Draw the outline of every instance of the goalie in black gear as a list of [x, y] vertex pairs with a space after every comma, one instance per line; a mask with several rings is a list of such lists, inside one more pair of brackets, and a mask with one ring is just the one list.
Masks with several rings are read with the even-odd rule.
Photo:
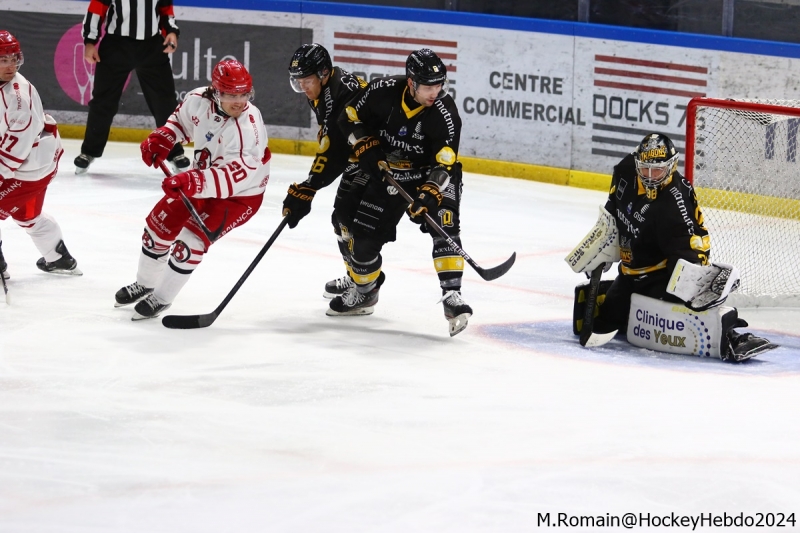
[[[454, 100], [447, 92], [447, 69], [438, 56], [429, 49], [413, 51], [407, 58], [405, 75], [375, 79], [370, 82], [365, 91], [349, 102], [338, 122], [358, 158], [360, 167], [370, 178], [351, 223], [352, 252], [348, 270], [356, 285], [331, 302], [327, 315], [371, 314], [377, 301], [379, 288], [383, 281], [381, 249], [384, 244], [395, 240], [396, 226], [406, 213], [433, 238], [433, 260], [439, 278], [445, 315], [451, 336], [463, 331], [473, 310], [461, 298], [461, 281], [465, 261], [443, 239], [424, 223], [424, 212], [433, 217], [455, 242], [460, 244], [460, 203], [462, 188], [461, 164], [457, 161], [461, 122]], [[385, 171], [390, 171], [398, 184], [415, 199], [411, 206], [382, 178]]]
[[[283, 204], [283, 214], [287, 217], [290, 228], [296, 227], [300, 220], [310, 212], [313, 198], [318, 190], [331, 184], [341, 175], [331, 219], [339, 248], [346, 265], [349, 260], [347, 222], [352, 219], [367, 177], [363, 175], [344, 135], [337, 125], [337, 121], [346, 103], [366, 85], [365, 81], [332, 64], [328, 51], [320, 43], [303, 44], [293, 55], [288, 68], [291, 87], [296, 92], [305, 94], [319, 126], [317, 137], [318, 145], [316, 155], [307, 179], [299, 184], [295, 183], [290, 186]], [[353, 285], [351, 278], [347, 275], [326, 284], [324, 297], [333, 298], [343, 293], [346, 288]]]
[[[628, 340], [636, 345], [658, 350], [699, 355], [716, 355], [725, 360], [740, 361], [776, 347], [768, 341], [748, 333], [737, 333], [734, 328], [748, 326], [733, 307], [720, 307], [730, 291], [735, 290], [738, 273], [731, 265], [710, 264], [710, 240], [693, 186], [677, 171], [678, 153], [670, 139], [662, 134], [653, 133], [646, 136], [635, 150], [615, 166], [608, 198], [597, 225], [587, 237], [566, 259], [574, 271], [589, 273], [603, 263], [607, 267], [619, 259], [618, 275], [613, 282], [601, 281], [592, 333], [604, 334], [618, 331], [627, 331]], [[575, 334], [579, 333], [578, 320], [583, 318], [581, 294], [585, 286], [576, 288]], [[691, 346], [687, 346], [689, 336], [696, 342]]]

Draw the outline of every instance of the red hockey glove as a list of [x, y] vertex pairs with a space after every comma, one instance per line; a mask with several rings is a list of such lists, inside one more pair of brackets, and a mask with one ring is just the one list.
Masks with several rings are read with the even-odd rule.
[[359, 166], [367, 175], [377, 179], [382, 179], [382, 168], [389, 168], [385, 161], [385, 155], [381, 149], [379, 140], [373, 137], [366, 137], [357, 141], [353, 148], [354, 155], [358, 158]]
[[300, 220], [310, 212], [311, 208], [311, 203], [314, 197], [316, 190], [304, 185], [299, 185], [294, 182], [289, 188], [283, 203], [283, 213], [287, 218], [289, 227], [292, 228], [296, 227]]
[[442, 200], [442, 194], [434, 184], [426, 183], [417, 188], [418, 195], [409, 208], [409, 212], [412, 217], [420, 216], [429, 211], [432, 212], [436, 210], [440, 205]]
[[181, 190], [189, 197], [195, 196], [203, 190], [204, 182], [204, 177], [201, 171], [195, 169], [180, 173], [164, 179], [162, 183], [162, 188], [165, 194], [172, 198], [178, 198]]
[[164, 161], [165, 161], [177, 141], [173, 132], [164, 126], [153, 131], [140, 145], [143, 160], [146, 165], [157, 167]]

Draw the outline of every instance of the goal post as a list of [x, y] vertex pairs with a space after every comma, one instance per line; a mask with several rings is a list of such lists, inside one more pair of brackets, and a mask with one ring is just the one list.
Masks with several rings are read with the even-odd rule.
[[711, 241], [711, 260], [735, 265], [741, 271], [742, 281], [739, 290], [731, 295], [730, 302], [739, 306], [800, 306], [800, 155], [798, 151], [798, 135], [800, 128], [800, 101], [780, 100], [745, 100], [693, 98], [687, 107], [685, 163], [685, 176], [695, 187]]

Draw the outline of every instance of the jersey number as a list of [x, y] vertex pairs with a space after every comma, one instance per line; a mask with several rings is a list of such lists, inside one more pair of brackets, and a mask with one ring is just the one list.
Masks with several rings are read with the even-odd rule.
[[19, 140], [18, 137], [7, 134], [4, 134], [2, 140], [0, 143], [0, 149], [10, 152]]
[[234, 182], [239, 182], [247, 177], [247, 172], [238, 162], [234, 161], [230, 163], [229, 167], [232, 171], [231, 175]]
[[315, 173], [319, 173], [323, 172], [327, 158], [323, 156], [318, 156], [315, 160], [311, 170], [311, 172]]

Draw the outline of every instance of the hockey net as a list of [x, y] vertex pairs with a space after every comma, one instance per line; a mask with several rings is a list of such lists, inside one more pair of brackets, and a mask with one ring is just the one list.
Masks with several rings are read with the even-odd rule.
[[797, 160], [798, 130], [800, 123], [800, 101], [776, 100], [730, 100], [694, 98], [687, 107], [686, 176], [694, 185], [711, 239], [711, 261], [733, 264], [741, 271], [741, 288], [728, 299], [735, 306], [800, 306], [800, 164]]

